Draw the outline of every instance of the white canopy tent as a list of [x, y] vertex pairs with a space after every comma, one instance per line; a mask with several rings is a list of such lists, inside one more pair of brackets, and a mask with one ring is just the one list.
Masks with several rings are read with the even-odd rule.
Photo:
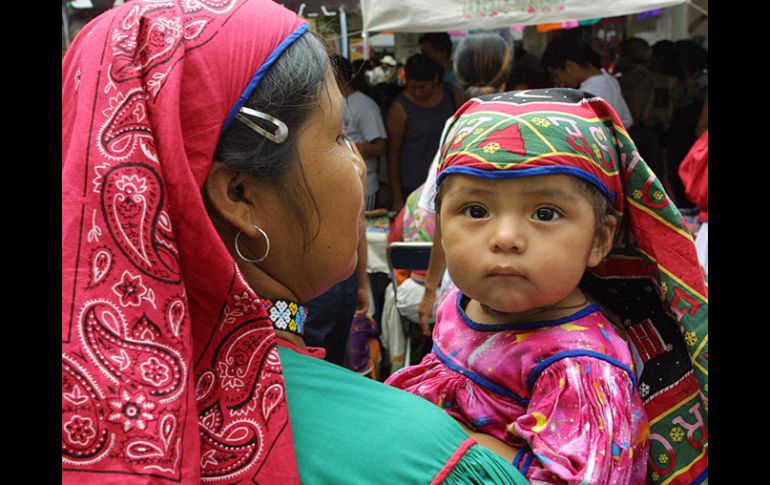
[[360, 0], [363, 20], [363, 32], [368, 33], [381, 31], [400, 32], [432, 32], [454, 30], [493, 29], [517, 25], [528, 25], [571, 21], [627, 15], [657, 8], [663, 8], [687, 2], [689, 0]]

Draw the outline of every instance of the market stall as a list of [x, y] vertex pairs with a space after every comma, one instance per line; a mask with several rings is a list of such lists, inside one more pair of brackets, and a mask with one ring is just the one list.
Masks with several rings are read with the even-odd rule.
[[687, 2], [687, 0], [614, 0], [610, 2], [599, 0], [443, 0], [440, 8], [436, 8], [436, 2], [432, 0], [360, 0], [363, 19], [363, 30], [367, 32], [387, 31], [400, 32], [429, 32], [453, 30], [492, 29], [517, 25], [529, 25], [570, 21], [626, 15], [658, 8], [663, 8]]

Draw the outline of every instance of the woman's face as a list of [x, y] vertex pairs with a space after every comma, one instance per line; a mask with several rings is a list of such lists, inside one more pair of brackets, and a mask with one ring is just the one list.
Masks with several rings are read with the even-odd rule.
[[326, 76], [325, 87], [318, 106], [302, 128], [298, 137], [298, 151], [301, 169], [297, 165], [290, 179], [302, 191], [305, 183], [310, 197], [305, 197], [304, 218], [310, 238], [306, 252], [304, 247], [301, 228], [296, 226], [296, 217], [284, 219], [291, 224], [284, 224], [281, 242], [274, 242], [273, 246], [282, 245], [286, 250], [281, 252], [283, 269], [294, 282], [290, 287], [302, 302], [324, 292], [334, 284], [352, 274], [356, 268], [358, 242], [365, 229], [363, 217], [364, 204], [363, 191], [363, 178], [366, 172], [365, 162], [351, 150], [343, 135], [343, 120], [344, 100], [330, 71]]

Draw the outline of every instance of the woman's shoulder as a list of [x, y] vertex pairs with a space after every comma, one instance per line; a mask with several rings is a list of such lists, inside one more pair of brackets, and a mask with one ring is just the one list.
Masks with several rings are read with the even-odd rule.
[[[288, 348], [278, 348], [285, 380], [286, 396], [302, 483], [428, 483], [442, 474], [466, 474], [468, 470], [455, 469], [470, 458], [467, 454], [473, 443], [452, 417], [436, 406], [422, 398], [364, 377], [344, 368], [296, 352]], [[473, 458], [480, 468], [497, 464], [498, 460], [489, 453]], [[508, 476], [514, 475], [516, 470], [503, 463]], [[387, 450], [387, 460], [371, 450]], [[334, 452], [329, 454], [329, 445], [334, 442]], [[495, 479], [492, 483], [506, 483]]]

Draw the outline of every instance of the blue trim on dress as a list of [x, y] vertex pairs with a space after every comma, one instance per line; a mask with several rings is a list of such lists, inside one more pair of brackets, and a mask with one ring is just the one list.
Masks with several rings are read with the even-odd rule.
[[549, 366], [557, 361], [567, 358], [584, 356], [591, 357], [607, 362], [625, 371], [629, 376], [635, 389], [637, 385], [636, 377], [633, 371], [627, 366], [610, 356], [598, 352], [587, 350], [570, 350], [555, 354], [550, 357], [539, 362], [531, 372], [528, 381], [529, 390], [531, 391], [539, 375]]
[[693, 481], [690, 485], [698, 485], [700, 484], [708, 478], [708, 467], [702, 471]]
[[520, 405], [525, 407], [529, 404], [529, 400], [524, 399], [516, 393], [492, 382], [482, 376], [475, 373], [451, 361], [439, 350], [438, 346], [434, 342], [432, 350], [434, 354], [447, 368], [468, 378], [477, 384], [501, 395], [509, 398], [515, 401]]
[[614, 204], [616, 193], [610, 191], [606, 185], [597, 177], [591, 173], [585, 170], [576, 167], [563, 165], [555, 165], [532, 167], [510, 170], [500, 169], [490, 170], [458, 165], [459, 166], [451, 166], [441, 171], [438, 175], [436, 182], [437, 188], [445, 176], [453, 174], [457, 174], [468, 175], [488, 179], [506, 179], [536, 176], [562, 174], [571, 175], [582, 179], [594, 185]]
[[518, 330], [529, 330], [556, 326], [571, 322], [582, 318], [601, 309], [597, 304], [591, 304], [585, 308], [571, 315], [555, 320], [544, 320], [531, 322], [496, 324], [478, 324], [469, 318], [462, 307], [461, 302], [463, 293], [458, 291], [456, 302], [456, 308], [463, 322], [469, 327], [478, 331], [495, 331]]
[[304, 22], [292, 32], [288, 37], [284, 39], [268, 57], [260, 67], [247, 86], [231, 110], [226, 119], [223, 126], [222, 133], [229, 127], [238, 112], [245, 104], [251, 96], [259, 83], [278, 57], [292, 44], [308, 30], [308, 25]]
[[528, 446], [524, 446], [526, 447], [521, 448], [515, 457], [512, 463], [514, 467], [515, 467], [520, 470], [519, 467], [519, 463], [522, 458], [530, 449]]
[[530, 467], [532, 461], [535, 457], [535, 455], [534, 450], [526, 459], [520, 471], [523, 476], [527, 476], [526, 475]]

